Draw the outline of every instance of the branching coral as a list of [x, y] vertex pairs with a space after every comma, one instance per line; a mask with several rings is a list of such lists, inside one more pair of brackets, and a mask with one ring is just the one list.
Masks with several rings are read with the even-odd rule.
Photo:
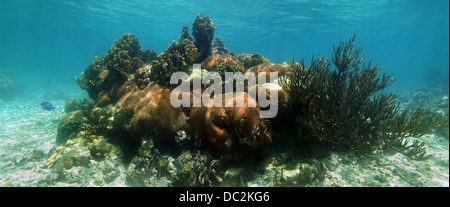
[[216, 37], [214, 40], [213, 44], [212, 45], [212, 54], [230, 54], [230, 53], [226, 47], [224, 46], [223, 41], [219, 38]]
[[145, 64], [150, 64], [152, 61], [157, 59], [157, 55], [155, 51], [153, 50], [147, 49], [141, 53], [140, 60]]
[[[421, 108], [417, 109], [410, 118], [405, 112], [399, 115], [399, 106], [395, 102], [396, 94], [375, 94], [394, 83], [395, 78], [385, 74], [379, 78], [379, 68], [370, 62], [363, 64], [365, 56], [360, 56], [361, 49], [353, 49], [354, 36], [347, 42], [342, 42], [334, 51], [332, 60], [337, 70], [330, 70], [331, 63], [326, 59], [321, 57], [312, 59], [310, 68], [306, 70], [302, 60], [299, 65], [292, 65], [293, 73], [280, 78], [280, 84], [289, 95], [287, 100], [283, 103], [291, 113], [295, 114], [295, 121], [304, 129], [300, 136], [314, 136], [317, 140], [348, 147], [363, 153], [368, 153], [378, 148], [384, 144], [388, 144], [399, 139], [403, 144], [403, 138], [408, 135], [413, 136], [421, 136], [429, 129], [441, 124], [445, 119], [441, 117], [426, 117]], [[412, 148], [422, 148], [424, 146], [416, 143]], [[418, 150], [416, 154], [424, 151]]]
[[238, 54], [240, 55], [236, 55], [236, 56], [239, 60], [244, 65], [245, 69], [248, 69], [254, 66], [265, 63], [270, 63], [270, 61], [264, 57], [258, 54]]
[[164, 86], [170, 86], [169, 82], [171, 76], [174, 72], [179, 71], [188, 72], [197, 58], [199, 54], [196, 47], [194, 45], [189, 39], [185, 39], [178, 42], [173, 41], [173, 43], [159, 56], [157, 60], [153, 61], [150, 76], [150, 80], [155, 81]]
[[100, 83], [105, 76], [106, 76], [107, 72], [103, 72], [105, 68], [104, 69], [105, 65], [104, 56], [99, 57], [95, 56], [93, 61], [88, 65], [84, 72], [81, 73], [82, 78], [80, 80], [77, 76], [75, 79], [82, 89], [86, 90], [91, 98], [93, 99], [97, 98], [97, 96], [103, 88], [104, 87], [100, 87]]
[[187, 25], [183, 25], [182, 33], [180, 39], [179, 37], [178, 42], [180, 42], [186, 39], [192, 41], [194, 41], [194, 39], [189, 33], [189, 27]]
[[431, 108], [423, 109], [425, 108], [417, 108], [411, 114], [408, 108], [401, 112], [400, 113], [398, 108], [392, 112], [396, 114], [392, 118], [385, 121], [381, 126], [381, 135], [384, 141], [383, 146], [385, 148], [391, 148], [396, 150], [416, 159], [421, 160], [425, 159], [429, 157], [426, 153], [425, 143], [415, 139], [410, 146], [409, 141], [404, 138], [415, 137], [417, 138], [431, 132], [432, 129], [437, 129], [447, 127], [449, 122], [448, 118], [432, 112]]
[[[148, 49], [143, 53], [140, 44], [136, 36], [132, 34], [124, 34], [121, 38], [115, 40], [113, 46], [109, 49], [107, 54], [100, 57], [96, 57], [88, 66], [82, 74], [81, 72], [82, 79], [76, 78], [76, 80], [79, 84], [81, 88], [87, 90], [90, 97], [95, 100], [98, 98], [109, 99], [111, 103], [115, 103], [120, 97], [117, 97], [110, 89], [117, 87], [124, 83], [128, 78], [128, 76], [132, 74], [145, 63], [150, 62], [156, 58], [156, 53]], [[105, 91], [100, 98], [98, 96], [102, 91]]]

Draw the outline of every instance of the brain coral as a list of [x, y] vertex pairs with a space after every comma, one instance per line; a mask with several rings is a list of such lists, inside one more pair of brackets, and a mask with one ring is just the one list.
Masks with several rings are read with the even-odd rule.
[[[191, 108], [189, 120], [190, 131], [195, 134], [195, 133], [206, 139], [215, 149], [221, 149], [228, 139], [233, 143], [237, 143], [244, 144], [248, 146], [255, 147], [267, 143], [271, 141], [270, 133], [267, 131], [268, 123], [265, 121], [260, 120], [259, 115], [260, 110], [257, 102], [246, 93], [244, 92], [238, 94], [232, 92], [232, 99], [225, 100], [226, 93], [221, 95], [222, 101], [216, 97], [210, 101], [211, 107], [205, 107]], [[244, 101], [244, 107], [223, 107], [227, 104], [234, 103], [239, 100], [240, 101]], [[253, 105], [257, 107], [250, 107]]]
[[284, 72], [289, 73], [291, 70], [291, 66], [287, 64], [280, 64], [268, 63], [264, 63], [252, 67], [248, 69], [248, 71], [256, 73], [259, 72], [278, 72], [280, 77], [282, 72], [283, 74]]
[[205, 59], [201, 64], [203, 69], [205, 69], [209, 71], [218, 71], [218, 70], [222, 64], [227, 64], [231, 66], [231, 67], [235, 67], [238, 71], [243, 72], [244, 72], [244, 67], [240, 61], [236, 58], [228, 54], [214, 54]]
[[144, 135], [148, 132], [154, 133], [162, 138], [167, 138], [176, 134], [177, 130], [184, 126], [185, 120], [184, 114], [181, 108], [174, 108], [170, 103], [170, 90], [161, 86], [154, 82], [152, 82], [143, 90], [135, 88], [126, 94], [117, 102], [117, 106], [121, 109], [121, 113], [128, 113], [132, 114], [131, 119], [125, 128], [126, 128], [132, 137], [140, 137]]

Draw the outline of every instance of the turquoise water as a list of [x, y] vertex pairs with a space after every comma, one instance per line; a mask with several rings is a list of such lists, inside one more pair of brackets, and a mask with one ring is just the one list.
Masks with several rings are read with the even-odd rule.
[[[125, 164], [113, 156], [102, 162], [87, 156], [90, 164], [62, 172], [51, 166], [59, 159], [55, 142], [58, 125], [65, 115], [64, 106], [69, 99], [88, 98], [87, 94], [75, 81], [95, 57], [106, 53], [113, 43], [125, 33], [132, 33], [138, 38], [143, 49], [153, 49], [159, 55], [175, 40], [179, 38], [183, 25], [188, 25], [191, 30], [196, 14], [209, 15], [216, 28], [214, 35], [222, 40], [226, 48], [235, 54], [248, 53], [258, 53], [274, 63], [280, 64], [287, 61], [304, 59], [308, 67], [312, 56], [325, 56], [331, 60], [334, 45], [346, 41], [356, 33], [355, 47], [362, 47], [366, 57], [381, 67], [381, 71], [397, 77], [396, 84], [386, 90], [400, 93], [399, 99], [406, 107], [426, 106], [448, 117], [449, 35], [449, 0], [370, 1], [348, 0], [294, 0], [278, 1], [256, 0], [205, 1], [185, 0], [162, 1], [88, 0], [1, 0], [0, 8], [0, 186], [130, 186], [127, 171], [129, 159]], [[398, 153], [394, 155], [376, 154], [369, 160], [361, 160], [350, 154], [334, 152], [324, 159], [327, 166], [341, 163], [339, 167], [330, 167], [323, 180], [307, 184], [314, 186], [448, 186], [449, 175], [448, 162], [448, 126], [446, 132], [426, 134], [423, 139], [433, 157], [420, 163]], [[267, 149], [268, 158], [272, 155], [277, 162], [263, 161], [258, 169], [264, 172], [240, 183], [247, 186], [275, 186], [275, 179], [295, 180], [298, 172], [293, 165], [280, 164], [292, 160], [272, 149]], [[148, 179], [147, 186], [171, 186], [171, 178]], [[175, 166], [181, 152], [164, 156], [170, 168]], [[45, 111], [38, 105], [43, 101], [50, 101], [56, 107], [55, 111]], [[230, 183], [236, 178], [226, 176], [234, 173], [249, 174], [241, 169], [233, 169], [223, 173]], [[83, 148], [67, 147], [72, 150], [79, 150], [83, 159]], [[291, 162], [303, 163], [302, 157]], [[191, 149], [193, 158], [196, 151]]]
[[420, 0], [402, 1], [269, 1], [262, 0], [242, 1], [108, 1], [65, 1], [51, 0], [47, 1], [25, 0], [18, 1], [6, 0], [0, 4], [0, 38], [2, 42], [0, 49], [0, 68], [11, 71], [19, 79], [26, 81], [29, 76], [53, 79], [62, 79], [79, 75], [94, 56], [104, 54], [111, 45], [114, 39], [118, 39], [123, 33], [133, 33], [138, 37], [143, 48], [154, 49], [159, 55], [173, 40], [178, 38], [184, 24], [191, 26], [196, 14], [208, 15], [216, 25], [215, 36], [221, 38], [227, 48], [235, 53], [259, 53], [275, 63], [281, 63], [292, 59], [309, 61], [312, 55], [322, 55], [330, 57], [332, 52], [332, 42], [337, 43], [357, 34], [356, 46], [364, 47], [364, 52], [390, 74], [399, 77], [395, 88], [409, 88], [424, 85], [423, 75], [431, 68], [436, 68], [448, 75], [449, 61], [449, 36], [448, 1], [443, 0], [425, 1]]

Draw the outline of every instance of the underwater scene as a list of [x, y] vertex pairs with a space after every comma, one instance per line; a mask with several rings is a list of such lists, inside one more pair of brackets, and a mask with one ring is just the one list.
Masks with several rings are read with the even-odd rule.
[[445, 0], [371, 1], [345, 0], [295, 0], [277, 1], [255, 0], [206, 1], [186, 0], [155, 1], [95, 0], [2, 0], [0, 4], [0, 153], [0, 187], [82, 187], [107, 186], [185, 187], [449, 187], [449, 2]]

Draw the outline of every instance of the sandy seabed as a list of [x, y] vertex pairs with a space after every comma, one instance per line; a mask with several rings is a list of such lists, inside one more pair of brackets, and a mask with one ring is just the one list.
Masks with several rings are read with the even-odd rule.
[[[59, 120], [64, 116], [64, 105], [68, 98], [80, 98], [86, 96], [77, 86], [71, 85], [64, 89], [75, 93], [63, 91], [51, 93], [44, 91], [36, 91], [25, 99], [0, 100], [0, 186], [79, 186], [75, 184], [59, 183], [54, 181], [52, 175], [53, 169], [46, 166], [46, 162], [55, 146], [56, 133]], [[448, 138], [438, 136], [434, 134], [428, 134], [419, 139], [425, 142], [431, 158], [423, 161], [417, 161], [399, 153], [388, 154], [380, 152], [364, 159], [359, 158], [349, 153], [343, 152], [332, 152], [329, 158], [338, 163], [335, 169], [326, 171], [324, 180], [311, 186], [322, 186], [326, 187], [333, 186], [384, 186], [388, 187], [407, 186], [419, 187], [424, 186], [449, 186], [449, 143]], [[280, 164], [276, 166], [269, 162], [265, 162], [266, 172], [257, 176], [254, 180], [248, 182], [247, 186], [273, 186], [272, 179]], [[38, 105], [43, 101], [50, 101], [56, 107], [55, 111], [45, 111]], [[125, 186], [125, 176], [119, 176], [116, 181], [106, 186]], [[288, 177], [295, 174], [295, 170], [285, 168], [283, 176]], [[92, 160], [90, 165], [101, 166], [103, 163]], [[96, 186], [95, 182], [87, 181], [84, 186]]]

